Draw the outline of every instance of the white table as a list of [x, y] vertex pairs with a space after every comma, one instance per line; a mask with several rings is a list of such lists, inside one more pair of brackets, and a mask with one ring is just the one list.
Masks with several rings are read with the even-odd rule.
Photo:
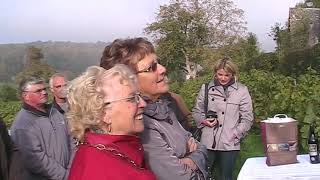
[[298, 155], [297, 157], [298, 163], [285, 165], [273, 166], [266, 166], [266, 157], [248, 158], [241, 169], [239, 174], [237, 180], [303, 180], [320, 180], [320, 164], [311, 164], [309, 160], [309, 155], [308, 154], [304, 155]]

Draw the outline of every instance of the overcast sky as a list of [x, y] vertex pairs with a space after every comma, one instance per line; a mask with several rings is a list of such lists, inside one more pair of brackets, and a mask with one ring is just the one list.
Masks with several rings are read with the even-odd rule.
[[[116, 38], [121, 38], [143, 36], [143, 29], [149, 23], [154, 21], [156, 12], [159, 10], [159, 6], [170, 1], [168, 0], [0, 0], [0, 44], [11, 43], [18, 43], [38, 41], [58, 41], [91, 42], [102, 41], [109, 42]], [[274, 43], [268, 35], [270, 31], [271, 26], [278, 22], [284, 25], [287, 20], [289, 8], [294, 6], [298, 2], [304, 1], [302, 0], [233, 0], [237, 6], [245, 11], [245, 18], [248, 23], [248, 31], [255, 33], [258, 37], [262, 49], [266, 51], [272, 51], [274, 48]]]

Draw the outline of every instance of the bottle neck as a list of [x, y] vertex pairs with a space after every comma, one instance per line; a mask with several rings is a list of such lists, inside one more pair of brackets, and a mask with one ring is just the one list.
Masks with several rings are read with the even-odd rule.
[[314, 135], [315, 134], [314, 131], [315, 127], [314, 129], [314, 125], [310, 125], [309, 133], [310, 135], [313, 134]]

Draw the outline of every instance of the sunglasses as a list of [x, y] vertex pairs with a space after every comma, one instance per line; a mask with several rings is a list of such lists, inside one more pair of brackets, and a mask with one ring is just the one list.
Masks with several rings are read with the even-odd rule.
[[159, 65], [158, 60], [154, 60], [156, 61], [153, 61], [151, 65], [147, 68], [143, 70], [138, 71], [136, 72], [137, 74], [142, 73], [155, 72], [157, 69], [158, 63]]
[[104, 103], [105, 106], [118, 101], [122, 101], [124, 100], [128, 102], [133, 103], [139, 104], [140, 102], [140, 98], [142, 98], [140, 93], [136, 93], [132, 96], [124, 98], [111, 101], [107, 102]]

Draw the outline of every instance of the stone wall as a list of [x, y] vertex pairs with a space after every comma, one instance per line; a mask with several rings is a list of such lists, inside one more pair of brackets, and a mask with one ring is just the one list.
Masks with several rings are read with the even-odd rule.
[[309, 33], [307, 45], [310, 47], [314, 46], [314, 45], [319, 43], [320, 33], [320, 8], [290, 8], [289, 13], [289, 21], [288, 23], [289, 31], [293, 33], [294, 29], [300, 26], [301, 28], [302, 23], [308, 23], [309, 28], [308, 31]]

